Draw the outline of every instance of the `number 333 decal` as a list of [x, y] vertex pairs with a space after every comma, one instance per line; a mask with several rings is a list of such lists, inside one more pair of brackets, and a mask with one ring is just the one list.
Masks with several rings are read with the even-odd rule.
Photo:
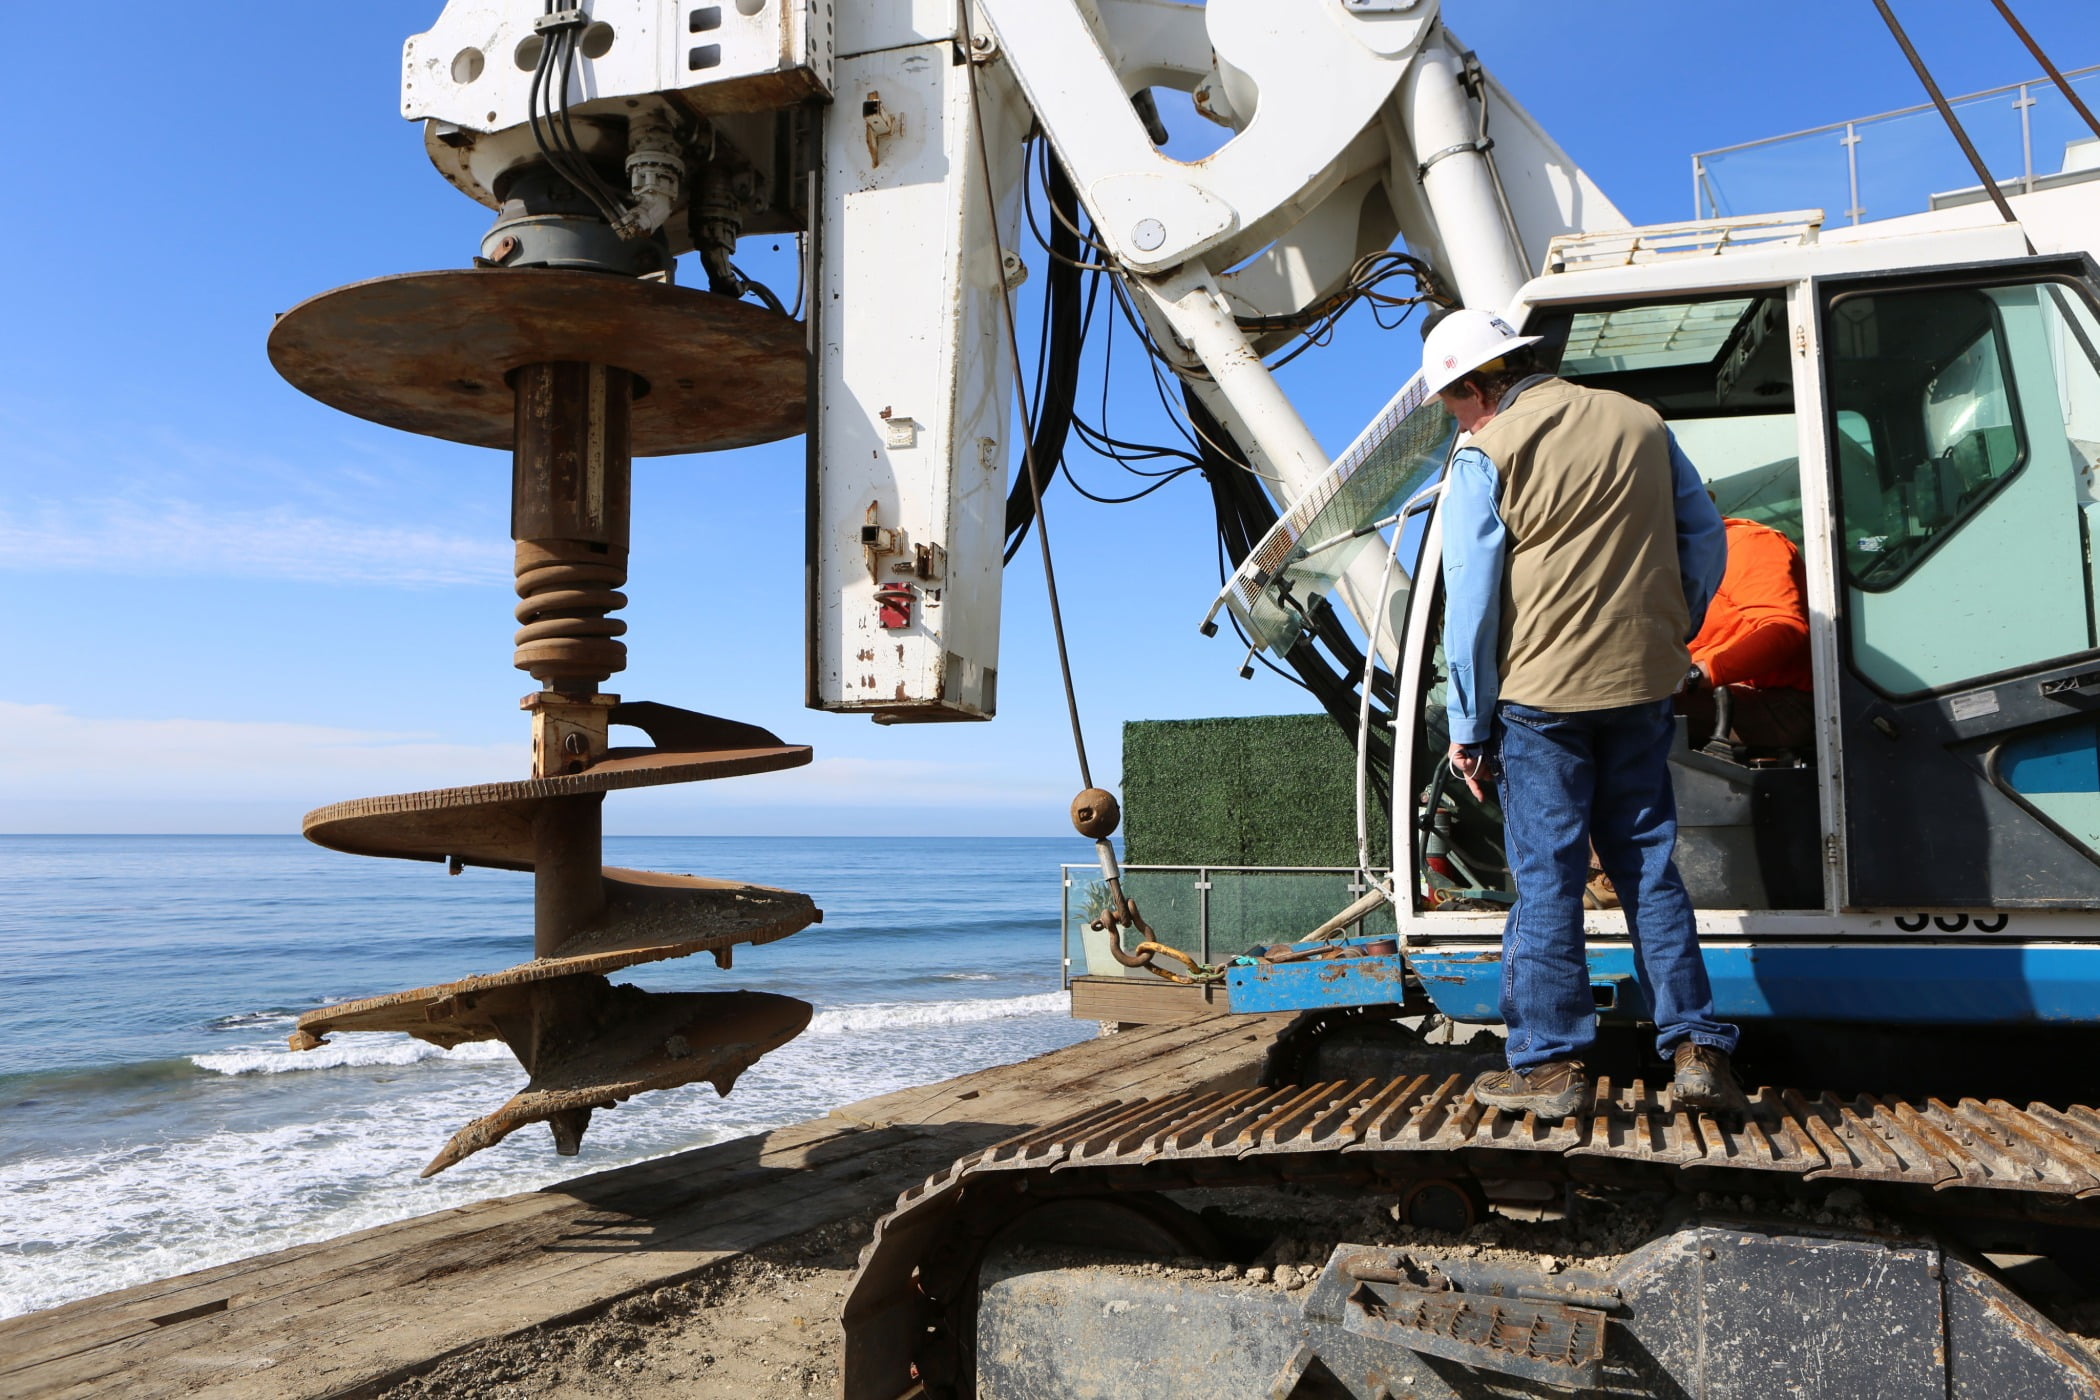
[[1929, 925], [1943, 932], [1954, 933], [1973, 928], [1976, 932], [1990, 934], [2002, 931], [2007, 927], [2009, 916], [2003, 913], [1975, 917], [1965, 914], [1930, 915], [1923, 913], [1895, 916], [1894, 922], [1898, 928], [1906, 932], [1922, 932]]

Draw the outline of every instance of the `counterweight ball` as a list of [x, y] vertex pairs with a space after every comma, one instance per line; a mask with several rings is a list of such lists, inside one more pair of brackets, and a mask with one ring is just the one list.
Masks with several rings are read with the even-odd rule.
[[1120, 824], [1120, 807], [1114, 795], [1100, 788], [1090, 788], [1081, 792], [1073, 801], [1070, 812], [1072, 823], [1080, 835], [1092, 839], [1103, 839], [1113, 834]]

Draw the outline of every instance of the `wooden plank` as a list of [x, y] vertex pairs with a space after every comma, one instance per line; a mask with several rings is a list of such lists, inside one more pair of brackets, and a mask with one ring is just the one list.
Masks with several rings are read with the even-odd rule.
[[1179, 985], [1145, 975], [1128, 977], [1085, 975], [1071, 979], [1072, 1013], [1076, 1018], [1135, 1024], [1177, 1021], [1225, 1010], [1223, 989], [1213, 985]]
[[1091, 1040], [1045, 1056], [846, 1106], [827, 1118], [585, 1177], [539, 1191], [456, 1208], [0, 1322], [0, 1396], [40, 1400], [121, 1392], [139, 1397], [213, 1395], [235, 1400], [368, 1394], [469, 1346], [548, 1323], [589, 1315], [626, 1296], [677, 1281], [726, 1258], [881, 1205], [955, 1158], [1099, 1099], [1250, 1083], [1268, 1042], [1288, 1018], [1212, 1015]]

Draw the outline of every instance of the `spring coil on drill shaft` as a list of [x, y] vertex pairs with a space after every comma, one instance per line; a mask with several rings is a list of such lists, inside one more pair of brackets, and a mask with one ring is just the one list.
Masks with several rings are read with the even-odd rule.
[[513, 373], [516, 402], [513, 508], [517, 605], [514, 664], [550, 689], [587, 693], [625, 666], [624, 623], [608, 615], [625, 605], [630, 507], [630, 425], [635, 379], [619, 368], [595, 364], [557, 362], [524, 366]]
[[626, 581], [625, 549], [615, 557], [574, 541], [518, 541], [515, 560], [516, 590], [521, 600], [514, 611], [520, 626], [514, 636], [514, 664], [553, 689], [572, 688], [562, 682], [594, 682], [624, 669], [626, 621], [607, 615], [625, 606], [628, 598], [617, 589]]

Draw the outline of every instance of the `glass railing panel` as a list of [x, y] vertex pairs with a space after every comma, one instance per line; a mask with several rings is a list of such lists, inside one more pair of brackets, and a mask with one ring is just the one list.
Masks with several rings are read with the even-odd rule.
[[[2047, 183], [2048, 177], [2100, 168], [2100, 139], [2053, 84], [2043, 84], [2027, 89], [2035, 104], [2027, 112], [2033, 173], [2039, 183]], [[2071, 79], [2071, 85], [2089, 110], [2100, 111], [2100, 71]]]
[[[1362, 892], [1355, 871], [1310, 871], [1302, 872], [1213, 870], [1210, 877], [1210, 944], [1214, 961], [1222, 961], [1257, 945], [1286, 942], [1305, 937], [1354, 902]], [[1396, 925], [1389, 905], [1364, 919], [1364, 933], [1392, 933]]]
[[[1148, 869], [1125, 867], [1123, 889], [1161, 942], [1199, 957], [1202, 943], [1202, 899], [1196, 868]], [[1096, 866], [1067, 867], [1070, 885], [1066, 892], [1066, 947], [1071, 975], [1153, 977], [1148, 971], [1123, 967], [1109, 951], [1109, 933], [1091, 927], [1108, 905], [1107, 889]], [[1127, 929], [1122, 936], [1125, 950], [1133, 949], [1142, 936]]]
[[1798, 209], [1822, 209], [1828, 223], [1843, 223], [1851, 201], [1849, 168], [1844, 140], [1845, 130], [1818, 131], [1761, 145], [1700, 155], [1695, 172], [1699, 196], [1699, 216], [1728, 218]]
[[[1160, 941], [1208, 964], [1222, 964], [1251, 946], [1301, 939], [1352, 904], [1364, 891], [1355, 870], [1334, 868], [1124, 867], [1124, 888]], [[1092, 926], [1106, 906], [1107, 893], [1096, 866], [1069, 865], [1062, 867], [1064, 953], [1066, 978], [1083, 975], [1152, 977], [1146, 970], [1123, 967], [1109, 951], [1108, 933]], [[1343, 936], [1393, 935], [1397, 928], [1391, 906], [1383, 906], [1350, 927]], [[1136, 946], [1140, 936], [1127, 930], [1122, 937], [1126, 951]], [[1178, 965], [1162, 959], [1160, 965], [1179, 971]]]
[[[1810, 208], [1823, 209], [1828, 227], [1888, 218], [1989, 198], [1975, 172], [1936, 109], [1924, 105], [1693, 156], [1696, 218], [1733, 217]], [[1949, 104], [1994, 180], [2010, 192], [2047, 187], [2100, 167], [2100, 142], [2052, 82], [2039, 80], [1950, 99]], [[2100, 68], [2068, 74], [2071, 86], [2090, 107], [2100, 102]]]
[[[1980, 182], [1936, 110], [1926, 109], [1862, 125], [1859, 164], [1861, 222], [1924, 211], [1939, 196], [1970, 189], [1983, 193]], [[2017, 116], [2004, 106], [2002, 96], [1955, 103], [1962, 124], [1996, 178], [2004, 182], [2023, 175]]]

